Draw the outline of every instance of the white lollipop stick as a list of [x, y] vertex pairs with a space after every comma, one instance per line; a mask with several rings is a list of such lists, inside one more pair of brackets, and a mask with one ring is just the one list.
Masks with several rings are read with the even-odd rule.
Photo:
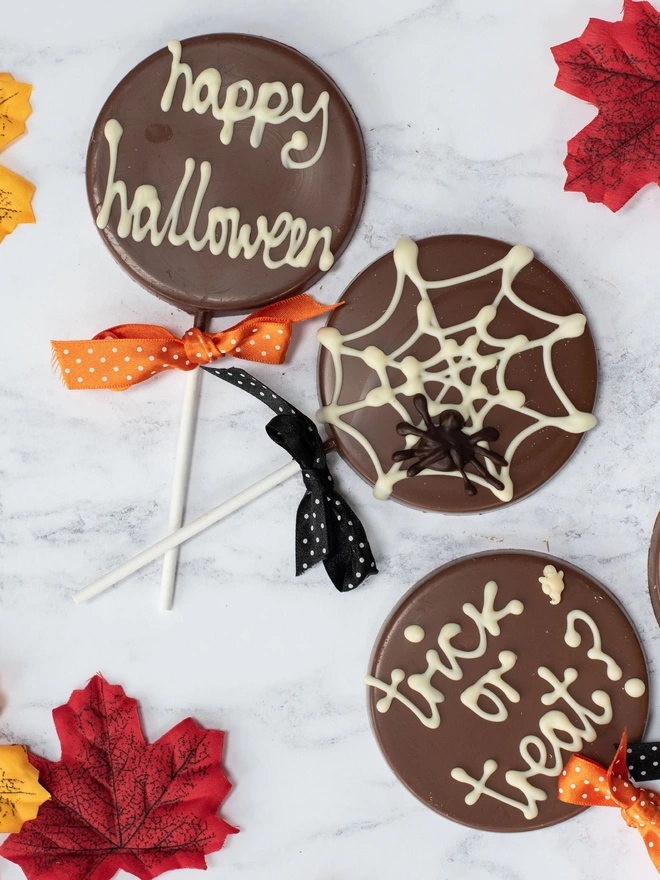
[[292, 461], [247, 488], [200, 517], [184, 526], [112, 571], [86, 586], [74, 594], [74, 601], [79, 604], [89, 600], [131, 574], [235, 511], [279, 485], [300, 471], [300, 467], [296, 461]]
[[[202, 371], [199, 367], [188, 373], [186, 377], [178, 442], [175, 460], [173, 484], [168, 525], [169, 534], [172, 534], [182, 527], [192, 459], [193, 445]], [[160, 606], [162, 610], [172, 610], [179, 552], [178, 544], [164, 555], [160, 597]]]

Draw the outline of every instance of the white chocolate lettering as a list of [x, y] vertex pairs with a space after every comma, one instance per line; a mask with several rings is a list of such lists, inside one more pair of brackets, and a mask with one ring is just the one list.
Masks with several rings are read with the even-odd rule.
[[594, 646], [587, 651], [587, 658], [605, 663], [608, 678], [613, 681], [621, 680], [623, 673], [621, 668], [612, 657], [603, 651], [600, 631], [594, 620], [585, 612], [581, 610], [572, 610], [567, 617], [567, 628], [565, 636], [565, 643], [574, 649], [581, 644], [582, 638], [576, 628], [576, 621], [580, 620], [587, 624], [591, 632]]
[[[501, 651], [498, 656], [500, 664], [499, 668], [490, 670], [486, 673], [474, 684], [463, 691], [460, 696], [461, 702], [481, 718], [494, 722], [502, 722], [508, 718], [508, 711], [501, 697], [493, 691], [493, 687], [499, 689], [507, 699], [516, 704], [520, 701], [520, 694], [516, 689], [503, 680], [502, 676], [516, 665], [517, 658], [516, 654], [510, 651]], [[495, 707], [495, 712], [488, 712], [479, 706], [479, 699], [487, 698]]]
[[[261, 250], [264, 265], [270, 269], [276, 269], [286, 265], [297, 268], [310, 266], [319, 246], [318, 267], [325, 272], [335, 263], [331, 250], [332, 230], [328, 225], [319, 230], [308, 226], [304, 218], [294, 218], [290, 212], [280, 212], [271, 225], [264, 215], [257, 217], [255, 230], [247, 223], [242, 223], [238, 208], [213, 207], [208, 212], [206, 230], [200, 239], [196, 238], [195, 231], [212, 172], [211, 164], [205, 161], [200, 164], [200, 178], [188, 224], [183, 232], [177, 232], [183, 200], [196, 168], [195, 159], [186, 159], [182, 180], [167, 215], [159, 228], [162, 206], [156, 187], [144, 184], [137, 187], [130, 207], [125, 181], [116, 179], [118, 152], [123, 130], [118, 120], [108, 120], [104, 130], [110, 152], [109, 170], [104, 201], [97, 218], [97, 226], [104, 230], [108, 224], [115, 199], [119, 201], [120, 215], [116, 230], [120, 238], [132, 237], [136, 241], [141, 242], [148, 236], [151, 244], [157, 247], [166, 239], [175, 246], [187, 245], [194, 251], [202, 251], [207, 245], [212, 254], [218, 255], [226, 251], [232, 260], [242, 255], [247, 260], [253, 259]], [[276, 257], [273, 252], [279, 248], [280, 256]], [[286, 244], [286, 252], [281, 252]]]
[[[535, 735], [526, 736], [521, 741], [519, 749], [522, 758], [527, 766], [527, 770], [508, 770], [505, 774], [505, 781], [523, 795], [523, 802], [488, 787], [488, 782], [499, 766], [492, 758], [484, 763], [482, 778], [476, 780], [462, 768], [454, 768], [451, 772], [452, 779], [472, 787], [464, 801], [469, 805], [475, 804], [483, 794], [521, 811], [528, 821], [538, 816], [538, 803], [547, 799], [546, 793], [528, 781], [534, 776], [559, 777], [563, 767], [562, 751], [574, 753], [579, 751], [585, 742], [593, 742], [597, 736], [594, 725], [607, 725], [613, 720], [612, 705], [609, 695], [600, 689], [592, 692], [592, 701], [601, 710], [600, 714], [580, 704], [570, 693], [568, 689], [579, 677], [575, 668], [567, 668], [561, 681], [546, 667], [540, 667], [536, 672], [552, 686], [552, 690], [542, 697], [543, 704], [550, 706], [563, 699], [578, 718], [582, 726], [576, 726], [564, 712], [555, 709], [544, 714], [539, 721], [539, 729], [545, 740]], [[563, 734], [569, 739], [561, 738], [558, 734]]]
[[454, 681], [461, 680], [464, 674], [457, 660], [482, 657], [486, 653], [489, 635], [500, 636], [500, 620], [510, 615], [520, 615], [524, 609], [523, 603], [515, 599], [498, 611], [494, 607], [498, 589], [494, 580], [485, 584], [482, 609], [478, 610], [472, 603], [465, 603], [462, 609], [464, 614], [474, 622], [478, 633], [478, 643], [474, 649], [467, 651], [456, 648], [452, 643], [453, 639], [462, 632], [462, 627], [455, 623], [448, 623], [443, 626], [438, 637], [438, 644], [447, 663], [442, 660], [439, 652], [433, 649], [426, 652], [427, 668], [423, 673], [408, 675], [407, 682], [409, 688], [422, 696], [428, 705], [430, 714], [426, 715], [408, 698], [399, 692], [399, 686], [406, 678], [406, 673], [400, 669], [392, 670], [390, 684], [369, 675], [364, 679], [368, 685], [384, 692], [385, 696], [376, 702], [377, 711], [384, 713], [389, 711], [393, 701], [397, 700], [410, 709], [425, 726], [432, 729], [439, 727], [441, 721], [438, 705], [444, 701], [444, 695], [431, 684], [431, 680], [437, 672]]
[[222, 76], [216, 68], [206, 68], [194, 79], [191, 67], [181, 60], [182, 48], [180, 41], [173, 40], [167, 45], [172, 57], [170, 76], [161, 99], [161, 109], [166, 113], [171, 109], [178, 82], [183, 79], [185, 89], [181, 107], [186, 112], [194, 111], [201, 115], [210, 111], [215, 119], [222, 123], [219, 138], [223, 145], [231, 144], [236, 123], [252, 118], [253, 122], [249, 144], [256, 149], [261, 145], [266, 125], [279, 125], [293, 118], [305, 124], [310, 123], [321, 113], [322, 129], [318, 147], [313, 156], [306, 160], [296, 160], [290, 153], [305, 151], [310, 143], [305, 131], [297, 130], [281, 148], [280, 159], [283, 166], [288, 170], [309, 168], [317, 163], [325, 150], [328, 134], [329, 93], [322, 91], [310, 111], [303, 110], [304, 88], [299, 82], [291, 86], [291, 107], [287, 110], [289, 95], [287, 87], [281, 82], [266, 82], [261, 85], [255, 98], [254, 86], [246, 79], [228, 85], [222, 107], [218, 101], [222, 85]]

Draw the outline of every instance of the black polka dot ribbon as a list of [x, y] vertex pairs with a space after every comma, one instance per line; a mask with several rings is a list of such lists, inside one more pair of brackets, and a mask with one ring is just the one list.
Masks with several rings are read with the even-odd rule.
[[364, 529], [358, 517], [335, 488], [333, 478], [328, 469], [323, 441], [314, 422], [246, 371], [239, 368], [220, 369], [205, 367], [205, 371], [245, 391], [268, 406], [276, 415], [266, 426], [267, 435], [285, 450], [300, 466], [306, 491], [298, 508], [296, 526], [296, 574], [300, 575], [321, 561], [336, 590], [347, 592], [359, 586], [369, 575], [377, 573], [375, 561]]
[[635, 781], [641, 783], [660, 779], [660, 742], [628, 744], [626, 756], [627, 765], [631, 778]]

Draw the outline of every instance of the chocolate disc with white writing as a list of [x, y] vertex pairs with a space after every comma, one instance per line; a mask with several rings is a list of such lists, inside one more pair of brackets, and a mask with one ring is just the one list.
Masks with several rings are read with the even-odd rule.
[[388, 619], [376, 643], [367, 680], [369, 709], [375, 735], [390, 767], [411, 792], [433, 810], [453, 820], [483, 830], [509, 832], [530, 830], [561, 822], [582, 809], [558, 800], [558, 787], [584, 785], [584, 780], [563, 775], [563, 767], [571, 753], [579, 753], [609, 767], [625, 727], [631, 742], [642, 740], [648, 712], [648, 678], [644, 654], [632, 625], [613, 597], [586, 573], [561, 560], [529, 551], [476, 554], [444, 565], [411, 590]]
[[104, 106], [94, 127], [87, 159], [88, 195], [94, 218], [111, 253], [136, 280], [158, 296], [190, 312], [233, 313], [261, 307], [307, 289], [334, 264], [354, 233], [362, 210], [366, 186], [366, 166], [363, 140], [355, 114], [337, 86], [317, 65], [293, 49], [273, 41], [247, 35], [219, 34], [173, 42], [138, 65], [119, 83]]
[[452, 514], [486, 512], [524, 498], [553, 477], [571, 457], [585, 432], [593, 428], [598, 372], [595, 347], [585, 314], [569, 288], [526, 247], [470, 235], [441, 235], [415, 242], [405, 236], [393, 249], [357, 276], [342, 296], [343, 305], [317, 335], [322, 346], [319, 364], [320, 409], [317, 419], [328, 424], [342, 456], [372, 486], [376, 498], [391, 498], [418, 508]]

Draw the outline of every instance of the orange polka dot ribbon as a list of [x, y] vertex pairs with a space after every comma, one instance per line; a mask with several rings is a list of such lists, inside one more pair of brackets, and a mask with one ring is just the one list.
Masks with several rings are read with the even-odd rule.
[[627, 825], [639, 831], [656, 869], [660, 872], [660, 797], [652, 791], [635, 786], [630, 782], [626, 763], [627, 749], [627, 736], [625, 730], [613, 761], [607, 770], [596, 762], [579, 755], [573, 755], [566, 764], [558, 784], [558, 797], [564, 802], [581, 806], [612, 806], [620, 808], [622, 816]]
[[175, 369], [187, 371], [229, 355], [247, 360], [271, 364], [283, 364], [290, 340], [293, 324], [321, 315], [335, 308], [337, 304], [326, 306], [318, 303], [306, 294], [301, 294], [259, 310], [232, 327], [211, 335], [193, 327], [179, 339], [163, 327], [145, 324], [123, 324], [103, 331], [90, 340], [51, 341], [54, 360], [68, 389], [107, 389], [123, 391], [164, 371]]

